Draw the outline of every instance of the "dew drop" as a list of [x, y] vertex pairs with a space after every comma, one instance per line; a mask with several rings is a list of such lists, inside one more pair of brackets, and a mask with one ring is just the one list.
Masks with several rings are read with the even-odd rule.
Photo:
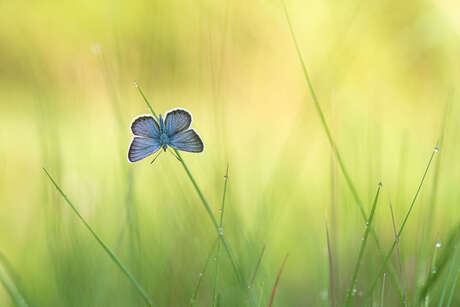
[[441, 243], [439, 239], [436, 244], [436, 247], [439, 248], [441, 247]]
[[439, 152], [439, 148], [437, 145], [434, 149], [434, 152], [437, 152], [435, 153]]

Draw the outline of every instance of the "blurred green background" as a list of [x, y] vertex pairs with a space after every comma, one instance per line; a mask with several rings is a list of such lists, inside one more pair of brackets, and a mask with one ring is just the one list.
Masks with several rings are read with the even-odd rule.
[[[129, 125], [134, 116], [149, 112], [132, 82], [137, 81], [159, 114], [177, 106], [193, 112], [195, 127], [207, 145], [204, 154], [182, 154], [217, 216], [221, 200], [225, 170], [229, 162], [229, 182], [224, 222], [225, 233], [247, 280], [251, 276], [264, 243], [267, 248], [253, 289], [256, 299], [267, 305], [283, 256], [290, 254], [273, 304], [280, 306], [330, 306], [329, 272], [325, 225], [328, 219], [334, 265], [336, 301], [343, 301], [358, 254], [365, 225], [335, 159], [306, 86], [281, 4], [277, 1], [87, 1], [0, 1], [0, 251], [2, 272], [11, 278], [30, 306], [142, 306], [142, 299], [77, 219], [46, 178], [41, 167], [46, 167], [83, 215], [144, 286], [157, 306], [187, 306], [217, 234], [181, 165], [173, 156], [164, 154], [152, 166], [149, 159], [129, 165], [126, 154], [131, 136]], [[287, 1], [294, 29], [326, 119], [368, 213], [379, 181], [384, 184], [373, 224], [385, 252], [394, 241], [389, 203], [391, 199], [398, 226], [406, 213], [434, 146], [443, 141], [401, 239], [402, 268], [408, 294], [411, 301], [425, 281], [437, 239], [443, 241], [459, 221], [460, 174], [458, 136], [460, 131], [457, 86], [460, 79], [460, 5], [455, 1]], [[246, 295], [237, 285], [226, 257], [221, 255], [223, 267], [217, 282], [221, 306], [243, 306]], [[382, 263], [373, 240], [369, 239], [357, 284], [357, 304]], [[210, 306], [215, 265], [209, 265], [198, 294], [197, 306]], [[395, 287], [388, 278], [384, 301], [391, 307], [400, 302]], [[5, 288], [0, 287], [0, 306], [14, 306]], [[374, 293], [374, 301], [380, 301], [380, 289]], [[460, 304], [460, 295], [455, 296], [453, 305]], [[435, 285], [433, 296], [439, 295], [439, 285]], [[397, 257], [390, 260], [397, 268]]]

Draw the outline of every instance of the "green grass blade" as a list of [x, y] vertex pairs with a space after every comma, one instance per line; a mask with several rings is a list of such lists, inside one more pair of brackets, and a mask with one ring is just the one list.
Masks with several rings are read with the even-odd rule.
[[[217, 304], [217, 287], [218, 279], [220, 268], [220, 258], [221, 242], [219, 241], [218, 243], [216, 255], [216, 264], [214, 280], [213, 284], [212, 297], [212, 306], [216, 306]], [[222, 230], [223, 228], [223, 220], [225, 205], [226, 195], [227, 191], [228, 177], [229, 169], [229, 165], [227, 164], [226, 172], [224, 178], [223, 196], [222, 197], [221, 207], [219, 211], [219, 226]]]
[[352, 276], [352, 280], [347, 295], [346, 299], [345, 306], [349, 306], [351, 302], [352, 293], [354, 288], [359, 270], [367, 241], [368, 237], [372, 224], [373, 219], [375, 212], [380, 192], [382, 185], [379, 183], [370, 214], [368, 221], [367, 220], [363, 238], [359, 252], [358, 259]]
[[[350, 190], [358, 208], [364, 221], [367, 221], [368, 217], [364, 209], [363, 204], [359, 196], [356, 188], [346, 168], [341, 155], [332, 136], [331, 132], [314, 89], [299, 46], [293, 28], [285, 2], [282, 0], [282, 3], [286, 19], [289, 27], [290, 33], [296, 49], [297, 55], [301, 65], [304, 76], [315, 107], [320, 118], [324, 130], [327, 136], [329, 143], [338, 163], [347, 185]], [[400, 296], [402, 297], [402, 291], [399, 284], [399, 280], [396, 278], [396, 274], [393, 265], [388, 264], [390, 276], [397, 287]], [[383, 260], [385, 256], [377, 235], [373, 229], [371, 229], [371, 234], [376, 242], [377, 248]]]
[[116, 264], [142, 296], [144, 300], [149, 306], [153, 306], [153, 303], [144, 289], [121, 261], [116, 255], [102, 240], [96, 233], [79, 212], [77, 209], [63, 191], [53, 178], [48, 172], [45, 168], [43, 168], [44, 172], [53, 184], [59, 193], [65, 201], [71, 208], [79, 219], [91, 234], [98, 243], [104, 250], [113, 261]]
[[[233, 258], [231, 251], [224, 234], [223, 230], [219, 226], [218, 222], [207, 201], [197, 183], [190, 170], [178, 150], [174, 149], [173, 150], [191, 182], [211, 220], [211, 221], [214, 226], [221, 241], [228, 256], [232, 266], [237, 279], [243, 284], [243, 287], [247, 287], [247, 283], [244, 278], [237, 266]], [[136, 83], [134, 84], [144, 99], [145, 102], [152, 113], [156, 118], [157, 116], [154, 110], [148, 100], [143, 93], [139, 85]]]
[[21, 294], [11, 278], [4, 269], [3, 267], [0, 267], [0, 281], [11, 298], [11, 299], [15, 306], [20, 307], [28, 307], [28, 305], [24, 298]]
[[437, 146], [436, 146], [433, 151], [431, 155], [420, 182], [416, 192], [412, 200], [408, 210], [402, 223], [398, 233], [397, 232], [397, 237], [393, 243], [389, 251], [385, 257], [382, 265], [375, 279], [371, 284], [370, 289], [368, 293], [368, 297], [370, 297], [377, 283], [384, 271], [385, 267], [387, 264], [397, 243], [398, 243], [402, 233], [404, 229], [408, 219], [412, 211], [421, 189], [433, 159], [435, 155], [439, 150]]
[[[420, 291], [417, 298], [417, 306], [421, 300], [429, 295], [430, 291], [435, 284], [438, 279], [449, 261], [452, 255], [452, 251], [457, 240], [460, 235], [460, 224], [455, 227], [455, 229], [450, 234], [446, 244], [443, 244], [443, 248], [440, 254], [438, 263], [436, 266], [436, 271], [431, 273], [428, 277], [426, 282]], [[433, 259], [433, 263], [436, 261]]]
[[455, 291], [458, 278], [460, 274], [460, 262], [458, 265], [457, 263], [457, 267], [453, 282], [452, 283], [452, 284], [448, 299], [446, 306], [447, 307], [448, 307], [451, 305], [452, 301]]
[[453, 273], [455, 266], [455, 265], [457, 258], [458, 245], [460, 244], [460, 232], [457, 238], [457, 239], [453, 248], [452, 257], [447, 274], [445, 278], [441, 292], [440, 298], [438, 303], [438, 307], [442, 307], [444, 302], [447, 291], [449, 284], [449, 282]]
[[[432, 262], [430, 268], [430, 270], [428, 274], [428, 278], [432, 275], [436, 274], [437, 272], [436, 264], [438, 249], [440, 248], [441, 244], [439, 240], [438, 240], [435, 246], [434, 252], [433, 253]], [[425, 307], [427, 307], [429, 306], [430, 298], [428, 291], [425, 297]]]
[[218, 237], [214, 242], [203, 267], [202, 271], [200, 272], [198, 280], [192, 297], [190, 301], [190, 306], [193, 307], [196, 302], [198, 294], [201, 284], [201, 282], [207, 269], [209, 263], [216, 248], [218, 241], [219, 243]]
[[288, 256], [288, 254], [287, 254], [284, 259], [282, 263], [276, 279], [272, 292], [268, 306], [269, 307], [271, 307], [272, 306], [274, 301], [275, 295], [276, 294], [280, 278], [285, 266]]

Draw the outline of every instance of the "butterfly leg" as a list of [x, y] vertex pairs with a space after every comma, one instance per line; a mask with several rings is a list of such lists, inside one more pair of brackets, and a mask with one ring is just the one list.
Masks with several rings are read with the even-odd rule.
[[162, 152], [161, 149], [156, 155], [153, 160], [152, 160], [150, 164], [154, 164], [153, 163], [159, 156]]

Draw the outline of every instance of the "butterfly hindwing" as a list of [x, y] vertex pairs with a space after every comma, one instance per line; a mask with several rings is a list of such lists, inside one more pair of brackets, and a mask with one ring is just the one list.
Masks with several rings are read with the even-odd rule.
[[191, 113], [184, 109], [174, 109], [167, 112], [165, 118], [165, 131], [168, 137], [174, 136], [176, 134], [189, 128], [192, 122], [192, 117]]
[[142, 137], [155, 138], [159, 138], [160, 134], [160, 128], [158, 123], [155, 118], [151, 115], [141, 115], [137, 117], [136, 117], [131, 124], [131, 130], [134, 135]]
[[180, 132], [176, 134], [169, 138], [170, 147], [180, 150], [190, 152], [198, 153], [204, 151], [204, 144], [201, 138], [197, 132], [193, 129], [188, 129], [188, 130]]
[[128, 152], [128, 162], [135, 162], [140, 160], [156, 152], [161, 147], [160, 142], [158, 139], [139, 137], [134, 137], [131, 142]]

